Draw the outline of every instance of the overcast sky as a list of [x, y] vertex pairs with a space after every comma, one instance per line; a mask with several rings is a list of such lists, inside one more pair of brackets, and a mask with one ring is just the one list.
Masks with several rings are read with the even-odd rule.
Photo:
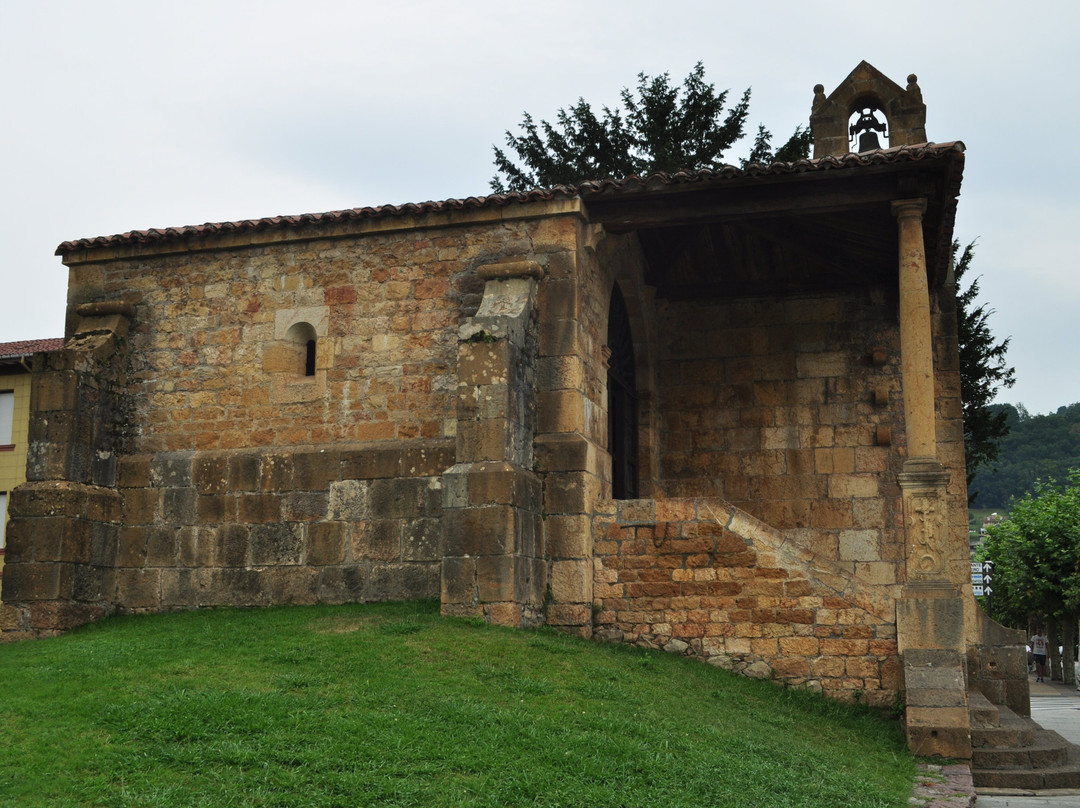
[[[486, 194], [492, 173], [492, 146], [528, 112], [547, 119], [582, 95], [596, 106], [617, 104], [619, 91], [643, 71], [681, 81], [699, 59], [718, 89], [753, 90], [750, 129], [762, 122], [781, 139], [807, 119], [816, 82], [830, 92], [864, 58], [901, 85], [916, 72], [927, 106], [927, 135], [933, 141], [964, 140], [968, 153], [955, 236], [963, 242], [978, 239], [975, 267], [996, 336], [1012, 338], [1009, 360], [1017, 370], [1017, 386], [998, 397], [1040, 414], [1080, 400], [1076, 355], [1080, 324], [1080, 281], [1072, 237], [1080, 222], [1080, 162], [1070, 141], [1080, 135], [1076, 80], [1080, 72], [1080, 4], [1058, 0], [1032, 6], [993, 0], [954, 2], [699, 2], [619, 0], [327, 2], [198, 0], [163, 2], [0, 0], [0, 65], [3, 71], [0, 143], [0, 342], [62, 336], [67, 272], [53, 252], [60, 241], [143, 229]], [[733, 164], [750, 149], [746, 142], [728, 156]]]

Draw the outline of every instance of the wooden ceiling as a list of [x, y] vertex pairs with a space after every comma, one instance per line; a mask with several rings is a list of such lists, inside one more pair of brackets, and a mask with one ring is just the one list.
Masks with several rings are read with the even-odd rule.
[[897, 273], [898, 245], [897, 224], [890, 205], [895, 199], [927, 198], [924, 233], [930, 283], [941, 283], [946, 276], [959, 178], [950, 176], [948, 161], [921, 161], [771, 176], [743, 175], [696, 183], [664, 182], [661, 177], [631, 186], [609, 187], [583, 195], [590, 220], [601, 223], [609, 233], [637, 233], [647, 264], [645, 281], [662, 297], [681, 298], [708, 296], [733, 297], [804, 293], [827, 289], [894, 283]]

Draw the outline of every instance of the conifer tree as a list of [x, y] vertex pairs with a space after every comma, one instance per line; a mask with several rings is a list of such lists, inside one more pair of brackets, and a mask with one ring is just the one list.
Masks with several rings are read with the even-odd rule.
[[[1010, 340], [996, 341], [987, 323], [993, 310], [984, 305], [974, 306], [979, 290], [979, 279], [975, 278], [964, 291], [958, 291], [956, 299], [965, 449], [967, 479], [969, 486], [980, 467], [992, 462], [998, 457], [999, 443], [1009, 430], [1007, 413], [991, 407], [990, 403], [999, 389], [1011, 387], [1015, 382], [1015, 369], [1008, 366], [1005, 358]], [[964, 277], [969, 270], [974, 256], [974, 242], [968, 244], [955, 262], [954, 275], [958, 290]], [[960, 250], [959, 241], [953, 243], [954, 260]]]
[[[725, 109], [728, 91], [717, 92], [713, 84], [706, 81], [704, 65], [699, 61], [680, 86], [673, 85], [667, 72], [653, 78], [641, 72], [635, 90], [622, 89], [620, 108], [602, 107], [599, 115], [585, 99], [558, 111], [555, 122], [537, 121], [528, 113], [523, 114], [520, 136], [506, 131], [506, 144], [516, 156], [517, 163], [501, 149], [494, 147], [497, 174], [490, 184], [495, 192], [518, 191], [635, 175], [721, 167], [725, 152], [743, 136], [751, 96], [748, 88], [731, 108]], [[765, 163], [803, 158], [809, 154], [809, 128], [799, 126], [787, 142], [773, 153], [770, 132], [760, 125], [750, 160]]]

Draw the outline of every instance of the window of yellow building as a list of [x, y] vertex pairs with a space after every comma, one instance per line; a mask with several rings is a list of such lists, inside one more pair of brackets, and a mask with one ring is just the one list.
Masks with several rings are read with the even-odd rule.
[[0, 390], [0, 447], [11, 447], [12, 443], [12, 437], [15, 395], [13, 391], [6, 391]]

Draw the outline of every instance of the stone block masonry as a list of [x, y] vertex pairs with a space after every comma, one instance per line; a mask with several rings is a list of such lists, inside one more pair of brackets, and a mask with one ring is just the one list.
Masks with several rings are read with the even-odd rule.
[[755, 678], [772, 679], [848, 701], [860, 701], [882, 707], [892, 706], [901, 687], [901, 669], [897, 652], [896, 627], [884, 600], [840, 565], [827, 565], [787, 546], [779, 533], [721, 500], [625, 500], [600, 509], [594, 521], [594, 563], [595, 635], [601, 640], [641, 644], [695, 657]]
[[118, 544], [116, 605], [122, 610], [133, 611], [220, 605], [255, 605], [437, 597], [439, 591], [441, 471], [453, 458], [453, 446], [446, 440], [387, 446], [338, 446], [331, 449], [279, 449], [272, 452], [183, 452], [125, 458], [121, 466], [121, 490], [127, 516]]

